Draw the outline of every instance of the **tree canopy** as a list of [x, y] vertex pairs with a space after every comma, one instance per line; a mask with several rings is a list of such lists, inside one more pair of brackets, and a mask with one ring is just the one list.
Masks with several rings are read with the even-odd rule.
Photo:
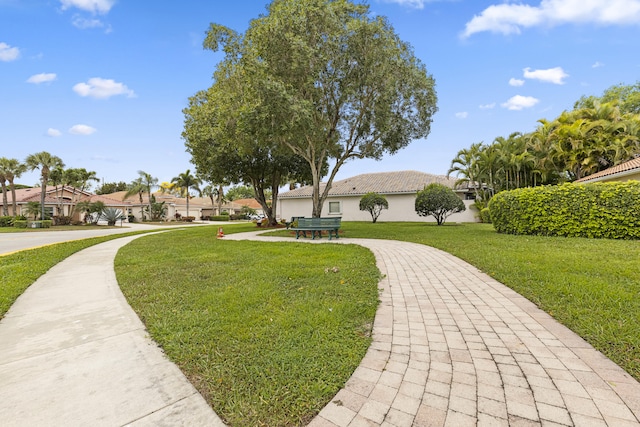
[[[225, 52], [225, 58], [216, 71], [214, 87], [229, 83], [231, 88], [198, 94], [199, 99], [213, 104], [217, 119], [209, 122], [222, 122], [242, 131], [234, 136], [238, 151], [254, 158], [265, 151], [251, 152], [240, 147], [256, 149], [267, 141], [272, 153], [283, 153], [283, 147], [306, 163], [313, 188], [313, 203], [312, 216], [320, 216], [324, 201], [339, 169], [346, 161], [358, 158], [380, 159], [386, 153], [394, 154], [415, 139], [424, 138], [429, 134], [432, 118], [437, 110], [434, 81], [408, 44], [401, 40], [384, 17], [370, 15], [368, 6], [344, 0], [276, 0], [269, 5], [267, 13], [252, 21], [244, 35], [212, 23], [204, 47]], [[195, 139], [214, 138], [206, 129], [187, 131], [187, 145], [196, 163], [208, 154], [197, 151], [191, 142]], [[321, 193], [320, 181], [328, 173], [327, 184]], [[192, 118], [197, 120], [196, 112], [189, 111], [187, 123]], [[242, 102], [234, 104], [237, 94], [243, 94]], [[228, 169], [234, 164], [226, 163]]]
[[482, 209], [492, 196], [500, 191], [523, 187], [554, 184], [577, 180], [632, 159], [640, 155], [640, 94], [640, 82], [630, 86], [616, 85], [606, 90], [602, 97], [581, 97], [573, 110], [563, 112], [553, 120], [539, 119], [537, 129], [529, 133], [514, 132], [507, 137], [497, 137], [491, 144], [475, 143], [468, 148], [460, 150], [452, 161], [448, 174], [457, 174], [458, 184], [465, 183], [476, 191], [476, 199]]

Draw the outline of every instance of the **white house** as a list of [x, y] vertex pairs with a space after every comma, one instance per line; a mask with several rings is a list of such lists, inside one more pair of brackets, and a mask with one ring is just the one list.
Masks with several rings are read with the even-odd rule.
[[[432, 183], [439, 183], [454, 189], [455, 179], [416, 171], [400, 171], [398, 172], [385, 172], [364, 174], [338, 181], [334, 181], [324, 204], [322, 212], [323, 217], [339, 216], [344, 221], [372, 221], [370, 213], [359, 209], [359, 203], [362, 196], [370, 192], [374, 192], [385, 196], [389, 205], [388, 209], [382, 211], [378, 221], [436, 222], [433, 217], [421, 217], [415, 211], [415, 200], [417, 192]], [[306, 186], [280, 194], [278, 201], [278, 216], [282, 219], [288, 219], [295, 216], [311, 216], [312, 210], [312, 186]], [[478, 211], [473, 207], [474, 199], [472, 192], [466, 188], [454, 190], [465, 203], [466, 208], [464, 212], [451, 215], [446, 221], [450, 222], [477, 222]], [[325, 188], [322, 183], [321, 189]]]

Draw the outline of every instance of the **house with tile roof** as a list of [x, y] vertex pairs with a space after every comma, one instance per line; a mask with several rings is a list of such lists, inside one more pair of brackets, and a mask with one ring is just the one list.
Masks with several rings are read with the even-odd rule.
[[[142, 221], [143, 213], [146, 218], [146, 212], [144, 209], [149, 205], [147, 193], [143, 193], [140, 195], [136, 194], [126, 197], [126, 191], [120, 191], [106, 195], [110, 198], [123, 201], [129, 204], [128, 214], [134, 216], [137, 221]], [[158, 204], [164, 202], [167, 210], [166, 218], [169, 220], [176, 218], [176, 213], [182, 217], [187, 216], [186, 198], [169, 193], [155, 192], [152, 195]], [[189, 209], [188, 216], [195, 217], [197, 221], [212, 216], [219, 215], [217, 203], [212, 203], [211, 198], [199, 197], [190, 197], [189, 202]], [[234, 201], [232, 202], [225, 202], [221, 207], [221, 212], [225, 212], [231, 214], [239, 214], [243, 206], [249, 202]]]
[[[388, 209], [382, 211], [378, 221], [398, 221], [435, 222], [434, 217], [420, 217], [415, 211], [415, 200], [417, 192], [432, 183], [440, 183], [453, 189], [465, 203], [466, 211], [452, 215], [448, 218], [448, 222], [477, 222], [477, 209], [473, 206], [474, 202], [473, 192], [466, 188], [454, 189], [456, 180], [445, 176], [435, 175], [417, 171], [400, 171], [392, 172], [368, 173], [333, 182], [327, 198], [323, 204], [322, 217], [340, 216], [343, 221], [371, 221], [371, 215], [366, 211], [360, 211], [359, 204], [361, 197], [371, 191], [385, 196], [389, 205]], [[312, 186], [306, 186], [280, 194], [278, 201], [278, 217], [282, 219], [289, 219], [295, 216], [311, 216], [312, 208]], [[321, 192], [325, 185], [321, 184]]]
[[574, 182], [579, 183], [603, 182], [614, 181], [621, 181], [636, 180], [640, 181], [640, 157], [638, 157], [633, 159], [599, 172], [586, 176]]
[[[87, 201], [92, 202], [101, 201], [107, 207], [112, 207], [120, 209], [126, 213], [132, 205], [128, 202], [124, 202], [107, 196], [95, 195], [90, 192], [67, 186], [47, 186], [45, 190], [45, 214], [47, 217], [58, 216], [70, 216], [75, 205], [80, 202]], [[30, 188], [16, 189], [15, 193], [17, 209], [20, 215], [26, 215], [27, 205], [30, 201], [40, 203], [41, 199], [41, 187]], [[11, 207], [13, 201], [11, 192], [7, 192], [8, 204]], [[74, 212], [73, 217], [74, 220], [80, 220], [81, 212]]]

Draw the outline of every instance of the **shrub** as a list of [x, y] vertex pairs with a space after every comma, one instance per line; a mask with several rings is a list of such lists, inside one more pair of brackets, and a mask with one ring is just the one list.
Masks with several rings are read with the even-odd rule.
[[482, 223], [490, 223], [492, 222], [491, 219], [490, 209], [487, 207], [480, 210], [480, 219]]
[[229, 221], [229, 215], [219, 215], [215, 216], [211, 216], [210, 219], [212, 221]]
[[13, 222], [13, 226], [16, 228], [27, 228], [28, 222], [27, 220], [14, 220]]
[[433, 216], [436, 220], [438, 225], [442, 225], [448, 216], [452, 214], [464, 211], [466, 208], [463, 201], [457, 196], [453, 190], [441, 184], [436, 183], [432, 183], [417, 193], [415, 204], [416, 213], [420, 216]]
[[10, 227], [13, 225], [14, 217], [12, 216], [0, 216], [0, 227]]
[[108, 226], [114, 226], [118, 220], [119, 221], [124, 220], [125, 217], [123, 212], [120, 209], [107, 207], [109, 208], [104, 208], [100, 214], [100, 219], [107, 221]]
[[489, 205], [491, 218], [495, 229], [500, 233], [576, 237], [626, 239], [640, 239], [640, 181], [581, 184], [568, 184], [546, 187], [526, 188], [502, 192], [493, 197]]
[[70, 216], [53, 216], [52, 218], [54, 226], [55, 225], [70, 225], [72, 222], [72, 217]]
[[51, 228], [53, 221], [51, 220], [43, 220], [42, 222], [41, 220], [42, 228]]
[[359, 205], [359, 209], [362, 211], [367, 211], [371, 214], [373, 223], [377, 223], [376, 222], [381, 213], [382, 209], [388, 209], [388, 202], [384, 196], [375, 192], [371, 192], [364, 195], [360, 200]]

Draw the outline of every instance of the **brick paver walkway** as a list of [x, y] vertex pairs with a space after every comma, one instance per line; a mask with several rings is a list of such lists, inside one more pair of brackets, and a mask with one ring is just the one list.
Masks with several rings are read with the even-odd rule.
[[[362, 362], [345, 386], [311, 423], [311, 427], [338, 426], [533, 426], [640, 426], [640, 383], [579, 337], [515, 292], [460, 259], [439, 250], [422, 245], [396, 241], [361, 239], [340, 239], [338, 243], [356, 243], [372, 250], [383, 275], [381, 302], [375, 318], [372, 345]], [[284, 240], [278, 238], [256, 237], [256, 232], [224, 237], [230, 239]]]

